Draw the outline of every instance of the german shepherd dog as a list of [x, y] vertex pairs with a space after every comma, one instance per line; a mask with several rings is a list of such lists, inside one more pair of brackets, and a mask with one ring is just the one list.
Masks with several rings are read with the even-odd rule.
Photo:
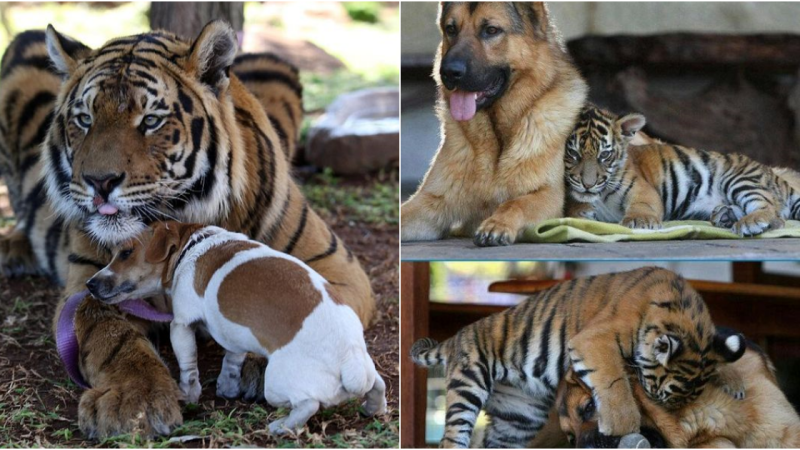
[[564, 202], [564, 147], [586, 99], [588, 88], [573, 64], [549, 16], [546, 5], [540, 2], [444, 2], [440, 5], [438, 21], [442, 38], [436, 57], [433, 76], [439, 88], [437, 113], [442, 126], [442, 141], [433, 162], [417, 192], [403, 205], [401, 238], [405, 241], [436, 240], [458, 233], [473, 234], [476, 246], [512, 245], [523, 226], [562, 215]]

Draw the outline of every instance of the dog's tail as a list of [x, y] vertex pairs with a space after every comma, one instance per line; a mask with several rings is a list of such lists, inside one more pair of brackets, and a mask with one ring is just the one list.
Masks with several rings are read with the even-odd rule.
[[374, 364], [365, 349], [355, 349], [349, 352], [348, 356], [343, 362], [341, 370], [341, 377], [342, 385], [347, 392], [360, 396], [362, 396], [370, 390], [375, 382], [375, 376], [376, 372]]
[[416, 364], [424, 366], [433, 366], [446, 364], [446, 360], [447, 346], [450, 341], [448, 340], [440, 344], [436, 340], [429, 338], [423, 338], [413, 344], [410, 351], [411, 357]]

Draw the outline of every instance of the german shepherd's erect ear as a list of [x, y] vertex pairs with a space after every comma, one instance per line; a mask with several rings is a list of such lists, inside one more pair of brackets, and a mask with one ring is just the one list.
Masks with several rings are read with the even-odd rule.
[[550, 21], [548, 9], [544, 2], [513, 2], [513, 6], [519, 15], [523, 17], [532, 28], [535, 37], [541, 39], [546, 39], [550, 30]]

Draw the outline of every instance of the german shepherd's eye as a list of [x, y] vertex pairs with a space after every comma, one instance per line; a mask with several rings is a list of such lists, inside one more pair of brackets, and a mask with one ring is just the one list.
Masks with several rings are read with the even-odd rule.
[[584, 421], [590, 421], [594, 416], [596, 408], [595, 402], [592, 397], [583, 407], [581, 412], [581, 416]]
[[120, 260], [123, 261], [127, 260], [131, 255], [133, 251], [133, 249], [125, 249], [120, 252], [119, 257]]
[[485, 35], [490, 36], [494, 36], [502, 32], [503, 31], [499, 28], [494, 26], [487, 26], [484, 30]]
[[451, 24], [449, 24], [445, 26], [445, 34], [450, 37], [454, 36], [458, 33], [457, 32], [455, 25]]
[[77, 115], [76, 120], [79, 126], [80, 126], [87, 129], [91, 127], [92, 123], [92, 118], [90, 115], [83, 113], [85, 114], [81, 114]]

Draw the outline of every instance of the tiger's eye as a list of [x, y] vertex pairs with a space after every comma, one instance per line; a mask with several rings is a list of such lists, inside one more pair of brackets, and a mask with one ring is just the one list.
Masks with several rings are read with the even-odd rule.
[[148, 115], [144, 117], [143, 122], [144, 125], [149, 128], [153, 128], [160, 124], [161, 120], [163, 120], [159, 117], [154, 115]]
[[86, 114], [79, 114], [77, 117], [77, 121], [78, 121], [80, 125], [86, 128], [90, 127], [92, 124], [92, 118], [90, 115]]

